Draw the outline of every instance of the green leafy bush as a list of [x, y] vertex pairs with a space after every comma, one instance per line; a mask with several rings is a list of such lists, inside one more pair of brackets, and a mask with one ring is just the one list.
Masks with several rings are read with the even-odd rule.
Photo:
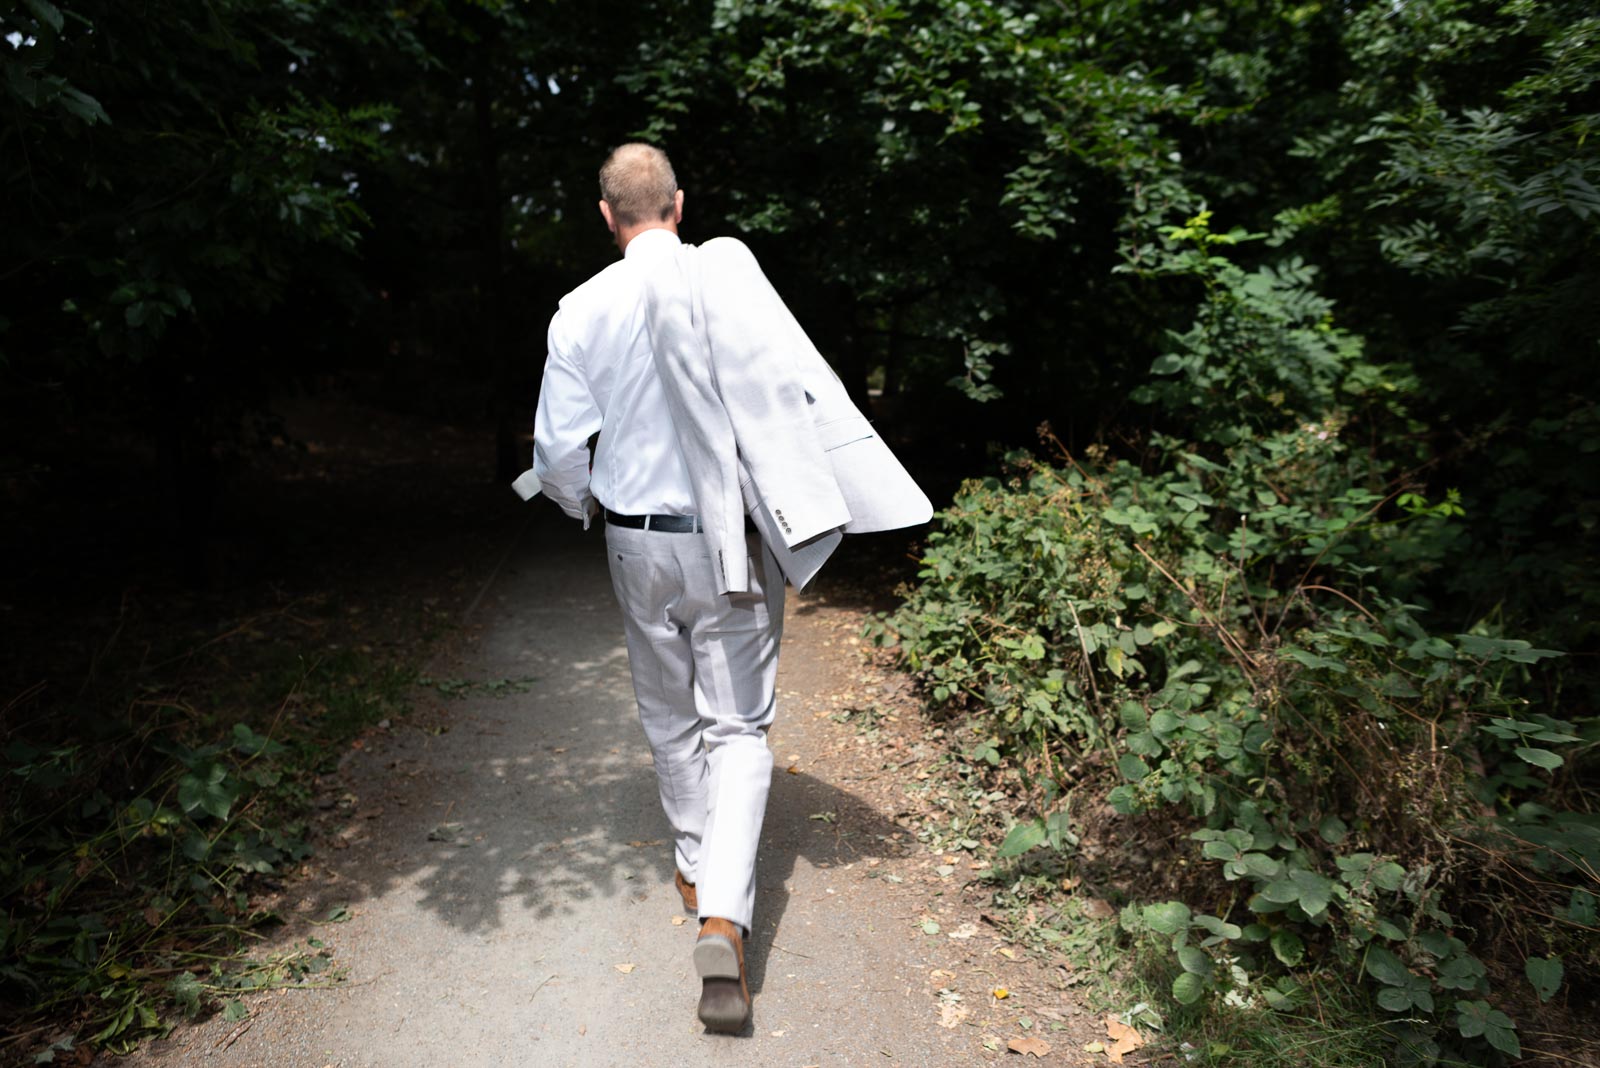
[[[1422, 1062], [1519, 1054], [1517, 1031], [1474, 940], [1490, 933], [1511, 936], [1541, 999], [1561, 985], [1561, 954], [1595, 965], [1595, 947], [1581, 938], [1600, 867], [1600, 820], [1562, 807], [1567, 758], [1595, 734], [1534, 703], [1534, 676], [1556, 652], [1497, 634], [1487, 625], [1441, 631], [1423, 607], [1400, 596], [1416, 572], [1445, 558], [1459, 506], [1450, 498], [1430, 503], [1371, 451], [1345, 443], [1351, 426], [1405, 418], [1401, 379], [1362, 360], [1360, 341], [1334, 328], [1304, 265], [1246, 272], [1215, 252], [1249, 235], [1211, 235], [1203, 216], [1168, 230], [1168, 255], [1152, 269], [1201, 277], [1206, 289], [1194, 327], [1174, 334], [1146, 396], [1172, 412], [1191, 410], [1192, 441], [1153, 435], [1142, 463], [1110, 459], [1102, 449], [1054, 466], [1015, 454], [1015, 477], [967, 482], [930, 537], [919, 586], [882, 631], [941, 703], [983, 718], [991, 738], [976, 758], [1021, 761], [1060, 780], [1069, 768], [1102, 769], [1093, 783], [1121, 815], [1179, 821], [1201, 861], [1190, 899], [1128, 908], [1125, 929], [1167, 941], [1180, 964], [1171, 995], [1185, 1005], [1214, 1002], [1219, 1011], [1294, 1007], [1305, 976], [1326, 968], [1365, 982], [1405, 1055]], [[1051, 814], [1013, 831], [1011, 854], [1046, 842]]]
[[144, 974], [152, 957], [178, 950], [173, 934], [197, 926], [233, 925], [249, 912], [241, 880], [250, 873], [270, 873], [309, 854], [301, 824], [248, 816], [240, 804], [280, 785], [280, 758], [286, 748], [242, 723], [234, 725], [229, 742], [189, 748], [163, 732], [121, 740], [147, 755], [135, 763], [152, 774], [134, 796], [117, 800], [106, 772], [106, 749], [81, 743], [44, 749], [13, 739], [4, 756], [17, 793], [7, 809], [9, 840], [0, 854], [0, 882], [11, 905], [0, 938], [3, 986], [39, 1010], [91, 998], [106, 1006], [83, 1035], [92, 1045], [126, 1050], [135, 1036], [160, 1027]]
[[306, 820], [310, 776], [325, 765], [339, 742], [399, 708], [414, 671], [349, 652], [323, 655], [308, 663], [284, 649], [257, 664], [244, 655], [228, 662], [240, 693], [213, 692], [211, 699], [231, 709], [278, 708], [265, 732], [202, 711], [146, 680], [130, 703], [140, 712], [131, 724], [91, 710], [33, 722], [0, 738], [8, 783], [0, 813], [7, 833], [0, 847], [0, 891], [8, 905], [0, 921], [0, 996], [21, 1019], [77, 1017], [72, 1041], [123, 1053], [169, 1025], [172, 1008], [193, 1017], [214, 999], [297, 979], [328, 964], [321, 952], [290, 953], [267, 963], [236, 960], [245, 932], [275, 918], [252, 903], [253, 877], [284, 877], [312, 852]]
[[[979, 757], [1033, 756], [1054, 773], [1103, 751], [1116, 771], [1106, 797], [1124, 815], [1172, 809], [1188, 823], [1197, 850], [1221, 876], [1215, 899], [1190, 903], [1224, 912], [1189, 921], [1189, 904], [1141, 914], [1129, 928], [1169, 934], [1185, 968], [1172, 989], [1180, 1003], [1212, 997], [1287, 1007], [1296, 989], [1276, 977], [1309, 964], [1334, 963], [1371, 979], [1379, 1007], [1402, 1017], [1455, 1017], [1457, 1037], [1514, 1052], [1515, 1032], [1484, 999], [1491, 993], [1483, 964], [1457, 935], [1474, 895], [1539, 872], [1531, 893], [1557, 922], [1545, 934], [1557, 943], [1576, 942], [1600, 859], [1594, 819], [1541, 804], [1579, 736], [1576, 726], [1530, 707], [1517, 684], [1553, 652], [1482, 634], [1430, 634], [1416, 609], [1372, 589], [1370, 564], [1395, 505], [1358, 488], [1316, 501], [1262, 503], [1257, 488], [1305, 455], [1280, 440], [1233, 450], [1226, 466], [1188, 455], [1154, 476], [1123, 462], [1096, 473], [1030, 464], [1014, 483], [969, 482], [931, 538], [922, 584], [888, 626], [909, 665], [922, 672], [935, 698], [982, 714], [995, 740]], [[1019, 828], [1017, 851], [1046, 841], [1047, 819]], [[1431, 1035], [1396, 1033], [1416, 1049], [1440, 1053]]]

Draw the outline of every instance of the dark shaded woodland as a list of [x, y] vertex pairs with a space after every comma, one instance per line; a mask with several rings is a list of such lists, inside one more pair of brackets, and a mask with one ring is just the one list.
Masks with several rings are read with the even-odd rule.
[[[616, 255], [595, 210], [597, 165], [615, 143], [645, 138], [669, 150], [688, 195], [686, 238], [743, 237], [846, 383], [949, 511], [923, 549], [920, 585], [885, 628], [941, 713], [970, 719], [983, 744], [964, 756], [1019, 775], [1017, 858], [1071, 853], [1057, 796], [1071, 769], [1128, 819], [1164, 819], [1214, 874], [1129, 920], [1127, 938], [1166, 945], [1179, 1012], [1225, 1003], [1236, 957], [1276, 1008], [1334, 973], [1399, 1061], [1499, 1064], [1523, 1052], [1514, 1020], [1594, 1001], [1600, 824], [1595, 812], [1600, 417], [1593, 382], [1600, 365], [1600, 17], [1567, 0], [1358, 4], [815, 0], [620, 3], [13, 0], [0, 21], [0, 491], [7, 505], [0, 741], [7, 757], [0, 1023], [76, 1018], [81, 1039], [114, 1047], [221, 996], [222, 981], [182, 970], [182, 940], [132, 951], [108, 894], [198, 927], [246, 921], [250, 880], [275, 877], [309, 846], [294, 829], [296, 775], [315, 773], [317, 747], [401, 706], [415, 650], [447, 623], [409, 615], [375, 590], [466, 598], [461, 575], [425, 578], [432, 545], [490, 545], [523, 518], [505, 484], [527, 464], [545, 326], [559, 296]], [[287, 692], [319, 694], [283, 734], [269, 729]], [[381, 641], [347, 630], [361, 605], [384, 618]], [[318, 422], [339, 427], [353, 452], [319, 454]]]

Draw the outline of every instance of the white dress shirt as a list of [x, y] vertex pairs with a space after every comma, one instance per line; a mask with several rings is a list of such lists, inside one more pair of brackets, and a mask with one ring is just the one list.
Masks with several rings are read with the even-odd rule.
[[[564, 297], [549, 327], [545, 366], [535, 423], [534, 472], [543, 493], [587, 526], [593, 500], [620, 514], [695, 514], [692, 484], [653, 359], [645, 301], [647, 273], [680, 247], [678, 236], [666, 229], [649, 229], [633, 237], [621, 258]], [[591, 473], [588, 438], [600, 431]]]

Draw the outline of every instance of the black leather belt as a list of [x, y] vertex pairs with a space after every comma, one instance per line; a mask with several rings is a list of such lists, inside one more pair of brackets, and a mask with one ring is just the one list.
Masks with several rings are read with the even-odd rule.
[[698, 516], [661, 514], [657, 515], [624, 515], [605, 510], [606, 523], [621, 527], [671, 533], [701, 533], [702, 529]]
[[[624, 515], [605, 510], [605, 520], [608, 524], [621, 527], [671, 533], [701, 533], [704, 529], [698, 516], [690, 515], [657, 514], [649, 515]], [[751, 518], [747, 515], [744, 523], [746, 532], [755, 532], [757, 528]]]

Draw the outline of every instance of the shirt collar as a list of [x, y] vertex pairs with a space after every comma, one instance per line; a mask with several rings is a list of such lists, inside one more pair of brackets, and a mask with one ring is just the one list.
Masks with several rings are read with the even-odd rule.
[[651, 255], [682, 244], [677, 234], [663, 227], [656, 227], [641, 232], [630, 240], [624, 252], [625, 259], [640, 255]]

